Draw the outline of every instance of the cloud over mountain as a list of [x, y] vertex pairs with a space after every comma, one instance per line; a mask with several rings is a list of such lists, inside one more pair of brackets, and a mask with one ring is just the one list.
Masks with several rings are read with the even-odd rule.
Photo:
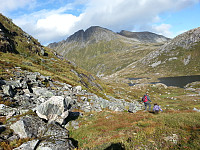
[[[168, 36], [172, 36], [173, 34], [170, 30], [171, 25], [162, 22], [161, 14], [168, 12], [174, 12], [193, 5], [199, 2], [199, 0], [176, 0], [178, 1], [170, 0], [139, 0], [141, 1], [133, 0], [77, 0], [67, 4], [62, 1], [62, 6], [58, 6], [54, 8], [42, 9], [41, 10], [35, 9], [35, 12], [28, 14], [23, 15], [14, 19], [13, 21], [27, 32], [39, 39], [40, 42], [45, 43], [62, 40], [65, 39], [76, 31], [80, 29], [85, 29], [91, 26], [97, 25], [108, 28], [114, 31], [119, 31], [124, 29], [131, 31], [141, 31], [147, 30]], [[17, 7], [24, 7], [28, 5], [24, 0], [21, 0], [22, 5]], [[29, 0], [29, 2], [35, 2], [39, 3], [40, 0]], [[7, 4], [3, 3], [0, 8]], [[14, 0], [8, 0], [13, 3], [14, 3]], [[47, 2], [49, 6], [49, 4], [54, 1]], [[44, 1], [42, 5], [45, 5]]]

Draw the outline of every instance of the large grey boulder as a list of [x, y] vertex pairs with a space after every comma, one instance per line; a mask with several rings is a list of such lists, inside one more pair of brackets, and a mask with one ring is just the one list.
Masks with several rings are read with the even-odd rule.
[[34, 138], [32, 137], [36, 138], [42, 136], [46, 128], [46, 125], [40, 118], [31, 116], [25, 116], [27, 117], [23, 117], [19, 120], [10, 126], [10, 128], [14, 130], [15, 133], [19, 135], [20, 138]]
[[75, 147], [72, 142], [71, 140], [67, 139], [61, 139], [63, 140], [59, 139], [55, 139], [53, 140], [50, 139], [40, 142], [39, 146], [35, 149], [38, 150], [71, 150], [75, 149]]
[[37, 107], [36, 108], [36, 112], [39, 117], [44, 119], [50, 122], [53, 121], [55, 121], [62, 125], [62, 124], [64, 120], [65, 119], [66, 119], [69, 113], [68, 110], [68, 102], [65, 101], [64, 97], [60, 96], [54, 96], [52, 97], [48, 100], [43, 103], [42, 103]]
[[43, 121], [37, 116], [26, 116], [24, 117], [23, 117], [19, 120], [10, 126], [11, 129], [13, 129], [14, 133], [18, 135], [19, 135], [20, 138], [38, 138], [47, 137], [53, 139], [64, 139], [69, 138], [69, 131], [64, 128], [60, 127], [61, 126], [57, 125], [53, 122], [52, 122], [48, 124]]
[[24, 143], [20, 146], [14, 149], [15, 150], [34, 150], [37, 145], [39, 141], [40, 140], [31, 140], [33, 141], [29, 141], [25, 143]]
[[[20, 138], [34, 138], [37, 140], [30, 141], [26, 143], [15, 149], [16, 150], [34, 150], [32, 149], [39, 150], [70, 150], [75, 148], [73, 144], [72, 143], [71, 139], [69, 139], [69, 131], [64, 128], [60, 127], [60, 126], [55, 124], [55, 122], [48, 123], [48, 124], [43, 121], [37, 116], [34, 116], [30, 115], [32, 116], [27, 116], [23, 117], [18, 121], [10, 126], [11, 129], [13, 129], [14, 133], [18, 135], [19, 135]], [[41, 139], [39, 140], [36, 139]]]

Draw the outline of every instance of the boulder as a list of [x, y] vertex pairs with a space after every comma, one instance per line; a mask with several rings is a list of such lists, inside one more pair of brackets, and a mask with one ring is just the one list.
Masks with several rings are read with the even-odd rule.
[[8, 96], [13, 97], [14, 97], [16, 93], [14, 89], [13, 89], [11, 85], [2, 85], [3, 93]]
[[38, 139], [39, 138], [41, 140], [35, 140], [29, 141], [23, 144], [19, 147], [14, 150], [34, 150], [32, 149], [39, 150], [70, 150], [75, 148], [72, 142], [69, 138], [69, 131], [64, 128], [61, 127], [54, 122], [48, 123], [48, 124], [43, 121], [37, 116], [31, 116], [33, 115], [29, 116], [25, 116], [23, 117], [18, 121], [10, 126], [10, 128], [14, 130], [14, 133], [18, 134], [20, 138], [34, 138]]
[[82, 87], [80, 86], [76, 86], [74, 89], [75, 92], [80, 93], [82, 89]]
[[55, 95], [50, 91], [45, 88], [38, 87], [36, 88], [31, 88], [33, 89], [33, 93], [38, 96], [47, 97], [49, 98]]
[[67, 119], [68, 113], [68, 102], [66, 102], [64, 98], [61, 96], [54, 96], [52, 97], [48, 100], [43, 103], [42, 103], [37, 107], [36, 108], [36, 112], [39, 117], [44, 119], [50, 122], [53, 121], [55, 121], [62, 125], [63, 122], [66, 117]]
[[193, 111], [200, 112], [200, 109], [198, 109], [194, 107], [193, 110]]
[[178, 135], [176, 134], [172, 134], [172, 136], [170, 136], [164, 137], [165, 142], [166, 141], [169, 141], [175, 144], [177, 144], [179, 140]]
[[52, 122], [48, 124], [43, 121], [37, 116], [33, 116], [28, 115], [30, 116], [25, 116], [21, 118], [16, 122], [10, 126], [11, 130], [12, 128], [15, 134], [16, 133], [21, 138], [36, 138], [47, 137], [53, 139], [65, 139], [69, 137], [69, 131], [64, 128], [60, 127], [60, 126], [55, 124], [55, 122]]
[[34, 150], [37, 145], [39, 141], [40, 140], [31, 140], [33, 141], [29, 141], [25, 143], [24, 143], [20, 146], [14, 149], [15, 150]]
[[23, 117], [19, 120], [10, 126], [10, 128], [14, 130], [14, 133], [18, 134], [20, 138], [36, 138], [41, 136], [45, 130], [46, 126], [46, 124], [39, 118], [35, 116], [36, 117], [30, 116], [25, 116], [27, 117]]
[[2, 116], [6, 116], [6, 118], [9, 118], [10, 115], [10, 117], [16, 114], [19, 114], [19, 111], [15, 108], [10, 107], [3, 104], [0, 104], [0, 115]]
[[47, 139], [49, 140], [45, 140], [41, 142], [40, 143], [36, 149], [37, 150], [71, 150], [75, 149], [75, 147], [70, 139], [61, 139], [63, 140], [59, 139], [53, 139], [55, 140]]

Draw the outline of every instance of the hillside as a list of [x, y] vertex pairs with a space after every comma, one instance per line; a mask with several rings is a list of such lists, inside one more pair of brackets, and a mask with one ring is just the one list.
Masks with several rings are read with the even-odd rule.
[[[200, 28], [196, 28], [183, 33], [179, 35], [173, 39], [167, 42], [162, 46], [157, 49], [157, 50], [150, 53], [143, 58], [139, 61], [134, 62], [124, 69], [112, 75], [111, 77], [115, 76], [132, 77], [147, 77], [154, 78], [172, 76], [178, 76], [199, 75], [200, 73], [200, 63], [199, 59], [200, 55]], [[141, 72], [140, 68], [144, 68]]]
[[[22, 149], [26, 149], [32, 147], [32, 149], [40, 149], [44, 148], [53, 149], [74, 149], [77, 145], [69, 135], [69, 131], [66, 129], [65, 125], [76, 117], [81, 116], [81, 112], [100, 111], [106, 109], [112, 111], [129, 111], [129, 105], [133, 103], [136, 106], [131, 110], [135, 112], [141, 109], [142, 105], [136, 101], [131, 103], [128, 98], [124, 99], [118, 94], [115, 94], [112, 88], [104, 83], [96, 76], [78, 67], [78, 66], [64, 58], [49, 48], [43, 46], [35, 39], [30, 35], [26, 33], [12, 22], [12, 20], [0, 14], [0, 150], [8, 150], [16, 148], [22, 145]], [[59, 144], [55, 144], [56, 140]]]
[[[48, 76], [52, 76], [53, 79], [57, 79], [71, 84], [74, 86], [78, 85], [82, 85], [86, 88], [90, 88], [96, 86], [97, 90], [103, 90], [99, 84], [99, 80], [94, 77], [86, 71], [81, 69], [62, 57], [46, 47], [42, 46], [39, 42], [30, 35], [26, 33], [14, 24], [13, 24], [11, 20], [0, 14], [0, 45], [1, 77], [5, 78], [9, 78], [6, 70], [10, 68], [11, 69], [14, 67], [20, 67], [26, 70], [36, 72], [36, 71]], [[12, 74], [9, 75], [12, 76]]]
[[[55, 50], [61, 55], [70, 60], [74, 62], [79, 66], [99, 76], [103, 76], [112, 74], [124, 68], [130, 64], [134, 61], [137, 61], [141, 59], [149, 53], [153, 51], [163, 44], [158, 41], [167, 41], [169, 39], [162, 36], [162, 38], [158, 35], [151, 33], [138, 33], [140, 36], [133, 38], [129, 38], [113, 32], [105, 28], [99, 27], [94, 26], [89, 28], [85, 31], [81, 30], [75, 33], [69, 37], [65, 40], [57, 43], [52, 43], [47, 47], [52, 48]], [[153, 44], [151, 39], [153, 35], [155, 37], [153, 41], [157, 41]]]
[[[39, 150], [43, 149], [54, 150], [64, 150], [68, 149], [81, 150], [90, 150], [115, 149], [119, 150], [146, 149], [200, 149], [199, 139], [200, 113], [200, 82], [196, 82], [189, 84], [183, 88], [169, 87], [163, 84], [143, 84], [136, 86], [128, 86], [124, 80], [120, 80], [120, 75], [109, 79], [104, 82], [94, 75], [80, 68], [72, 62], [59, 55], [53, 50], [43, 46], [35, 39], [13, 24], [11, 20], [0, 14], [0, 150], [26, 150], [30, 149]], [[135, 61], [145, 65], [145, 61], [140, 62], [144, 57], [144, 55], [155, 51], [153, 47], [159, 48], [159, 51], [163, 51], [161, 44], [143, 43], [138, 46], [133, 44], [138, 44], [138, 41], [118, 35], [110, 31], [100, 28], [98, 32], [102, 32], [102, 36], [93, 31], [86, 34], [92, 39], [91, 43], [85, 43], [86, 37], [82, 30], [77, 36], [70, 38], [73, 39], [82, 40], [83, 45], [88, 45], [102, 42], [102, 45], [109, 50], [109, 46], [106, 45], [105, 41], [110, 42], [110, 48], [115, 47], [117, 50], [108, 55], [111, 59], [114, 54], [119, 51], [116, 56], [120, 59], [124, 59], [128, 56], [129, 52], [134, 52]], [[156, 115], [152, 112], [143, 111], [144, 107], [141, 103], [141, 98], [147, 90], [153, 103], [158, 103], [164, 111]], [[122, 56], [120, 51], [129, 46], [130, 50]], [[117, 46], [114, 41], [121, 42]], [[198, 43], [193, 47], [198, 46]]]

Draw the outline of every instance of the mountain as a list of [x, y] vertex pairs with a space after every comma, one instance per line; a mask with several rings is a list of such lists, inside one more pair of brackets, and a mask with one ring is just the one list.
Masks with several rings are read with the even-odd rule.
[[169, 50], [176, 49], [178, 47], [184, 48], [185, 49], [189, 49], [196, 45], [200, 42], [200, 27], [194, 29], [192, 29], [177, 36], [172, 40], [165, 44], [161, 49], [165, 50]]
[[[171, 40], [167, 41], [164, 45], [160, 46], [157, 50], [151, 52], [140, 60], [134, 62], [125, 68], [114, 74], [111, 76], [116, 76], [133, 77], [137, 77], [141, 76], [146, 77], [155, 77], [157, 78], [163, 76], [180, 76], [195, 75], [199, 75], [200, 73], [200, 63], [199, 59], [200, 55], [200, 27], [197, 28], [193, 29], [192, 29], [181, 34], [177, 36]], [[143, 68], [142, 70], [139, 68]]]
[[[130, 64], [134, 61], [139, 60], [149, 53], [155, 50], [158, 46], [163, 44], [163, 42], [157, 42], [160, 41], [166, 41], [170, 39], [162, 37], [164, 36], [157, 35], [153, 33], [138, 33], [140, 36], [132, 38], [125, 37], [125, 34], [121, 35], [110, 30], [98, 26], [94, 26], [87, 29], [86, 31], [80, 30], [75, 33], [67, 38], [67, 39], [57, 43], [53, 43], [48, 45], [48, 47], [53, 49], [66, 58], [74, 62], [79, 66], [97, 75], [98, 76], [102, 76], [109, 75], [117, 71], [122, 69]], [[154, 36], [154, 42], [149, 38]], [[125, 32], [120, 32], [123, 33]]]
[[[43, 46], [34, 38], [26, 33], [14, 24], [11, 20], [0, 14], [0, 149], [5, 150], [32, 149], [36, 150], [43, 149], [57, 149], [61, 150], [72, 149], [134, 149], [173, 149], [199, 149], [200, 104], [198, 103], [200, 82], [194, 82], [188, 85], [184, 88], [168, 87], [162, 84], [140, 84], [136, 86], [128, 86], [124, 80], [120, 80], [120, 77], [125, 77], [122, 71], [116, 80], [107, 80], [104, 82], [92, 74], [82, 69], [53, 50]], [[99, 39], [93, 36], [97, 33], [92, 32], [89, 37], [94, 40], [89, 44], [85, 42], [85, 36], [81, 36], [82, 42], [72, 42], [74, 45], [82, 43], [89, 54], [96, 50], [103, 56], [99, 58], [100, 62], [104, 61], [109, 62], [104, 66], [119, 66], [130, 59], [131, 64], [123, 68], [133, 75], [152, 77], [151, 72], [155, 76], [154, 68], [160, 67], [158, 63], [152, 65], [154, 59], [158, 58], [164, 60], [169, 59], [164, 54], [171, 56], [181, 53], [181, 57], [171, 58], [171, 61], [178, 60], [186, 54], [191, 54], [191, 58], [195, 60], [199, 55], [199, 44], [198, 39], [197, 30], [191, 32], [193, 40], [187, 40], [192, 37], [187, 33], [184, 42], [178, 40], [174, 41], [175, 44], [169, 42], [165, 44], [140, 42], [111, 32], [115, 36], [111, 38], [102, 36]], [[158, 103], [162, 106], [163, 112], [156, 115], [151, 112], [143, 111], [143, 104], [140, 104], [141, 97], [148, 90], [153, 103]], [[184, 47], [188, 41], [193, 43], [188, 47]], [[188, 60], [186, 66], [190, 64], [194, 60]], [[145, 72], [148, 67], [152, 69], [149, 72]], [[178, 65], [174, 61], [173, 66]], [[196, 60], [196, 67], [199, 63]], [[108, 33], [106, 29], [104, 35]], [[160, 65], [164, 64], [161, 60]], [[137, 69], [132, 72], [131, 69]], [[118, 61], [114, 59], [116, 57]]]
[[[85, 30], [80, 30], [76, 32], [72, 35], [70, 36], [65, 40], [58, 43], [52, 43], [48, 45], [48, 47], [54, 49], [62, 55], [65, 55], [68, 51], [72, 50], [74, 46], [78, 48], [86, 47], [86, 46], [91, 44], [96, 43], [103, 41], [110, 41], [116, 39], [118, 35], [115, 33], [107, 29], [99, 27], [100, 26], [93, 26], [91, 27], [84, 31]], [[70, 46], [72, 45], [73, 45], [71, 49]], [[65, 50], [62, 49], [64, 48]]]
[[141, 42], [152, 42], [150, 43], [164, 42], [170, 40], [170, 39], [165, 37], [165, 36], [160, 35], [150, 32], [133, 32], [122, 30], [119, 34], [126, 37], [131, 38], [133, 38]]
[[101, 85], [101, 81], [90, 73], [76, 66], [71, 62], [65, 59], [64, 58], [48, 48], [40, 44], [37, 39], [35, 39], [13, 23], [12, 20], [0, 14], [0, 66], [1, 78], [8, 79], [14, 75], [7, 70], [17, 67], [21, 67], [25, 70], [28, 70], [34, 72], [39, 72], [44, 75], [50, 76], [55, 79], [68, 83], [73, 86], [80, 85], [84, 86], [87, 89], [95, 89], [95, 91], [101, 91], [102, 89]]

